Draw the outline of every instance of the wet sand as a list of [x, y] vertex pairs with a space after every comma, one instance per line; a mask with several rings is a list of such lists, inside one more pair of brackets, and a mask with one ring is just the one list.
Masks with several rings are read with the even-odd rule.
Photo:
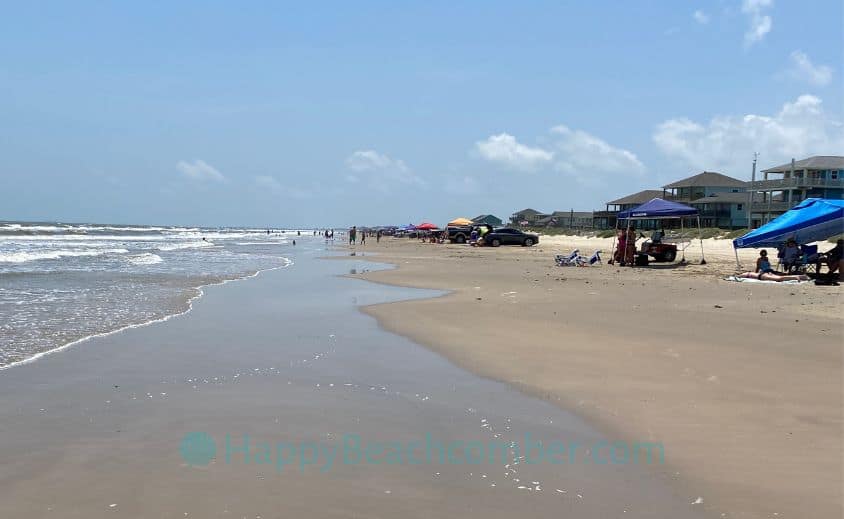
[[[688, 491], [703, 498], [702, 506], [717, 517], [838, 517], [842, 516], [842, 354], [844, 347], [840, 287], [723, 282], [722, 277], [737, 270], [729, 242], [706, 241], [708, 265], [661, 266], [645, 269], [554, 267], [553, 255], [579, 247], [584, 254], [609, 245], [606, 240], [552, 238], [531, 249], [516, 247], [494, 249], [387, 239], [356, 248], [355, 263], [374, 257], [398, 266], [397, 270], [363, 274], [366, 279], [388, 284], [452, 290], [447, 297], [373, 306], [366, 308], [388, 330], [407, 336], [474, 372], [507, 383], [579, 414], [608, 434], [625, 439], [656, 439], [666, 446], [665, 476], [676, 476]], [[741, 251], [741, 262], [752, 262], [754, 251]], [[688, 259], [698, 261], [699, 254], [690, 249]]]
[[[632, 463], [598, 463], [609, 458], [581, 450], [572, 462], [530, 464], [526, 458], [473, 465], [434, 461], [415, 464], [336, 463], [324, 471], [325, 458], [317, 458], [317, 465], [276, 467], [277, 443], [339, 445], [354, 434], [366, 443], [424, 441], [427, 435], [446, 444], [453, 441], [523, 441], [526, 433], [548, 445], [551, 440], [589, 447], [618, 441], [557, 406], [460, 369], [441, 356], [381, 328], [375, 320], [359, 312], [358, 306], [440, 295], [432, 292], [397, 288], [342, 277], [375, 268], [373, 264], [316, 260], [322, 245], [302, 240], [291, 267], [208, 289], [189, 313], [167, 321], [92, 340], [0, 373], [0, 517], [446, 517], [709, 517], [703, 505], [692, 505], [697, 496], [664, 471]], [[226, 434], [233, 445], [251, 444], [249, 464], [236, 451], [226, 461]], [[189, 433], [206, 433], [214, 442], [213, 452], [204, 443], [182, 444]], [[268, 459], [261, 455], [265, 442], [270, 449]]]

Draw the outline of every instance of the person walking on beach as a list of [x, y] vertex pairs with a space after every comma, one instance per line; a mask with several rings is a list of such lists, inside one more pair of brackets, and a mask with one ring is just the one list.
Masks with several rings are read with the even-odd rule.
[[376, 233], [376, 243], [380, 243], [380, 240], [382, 235], [382, 231], [380, 228]]
[[356, 242], [356, 226], [353, 226], [349, 231], [349, 244], [353, 246]]
[[361, 233], [361, 244], [362, 246], [365, 245], [366, 237], [367, 234], [365, 230], [364, 229]]

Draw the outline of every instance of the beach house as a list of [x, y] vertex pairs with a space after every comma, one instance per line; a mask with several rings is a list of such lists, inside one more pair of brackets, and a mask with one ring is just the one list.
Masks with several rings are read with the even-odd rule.
[[[667, 184], [660, 190], [644, 190], [606, 203], [606, 210], [594, 212], [594, 228], [606, 229], [615, 227], [617, 213], [640, 205], [654, 198], [676, 201], [696, 207], [700, 211], [701, 225], [708, 227], [736, 228], [747, 225], [747, 182], [716, 172], [705, 171], [698, 174]], [[643, 221], [639, 223], [643, 228], [648, 229], [659, 225], [654, 221]]]
[[825, 198], [840, 199], [844, 198], [844, 156], [814, 156], [800, 160], [793, 160], [788, 163], [762, 170], [763, 179], [754, 182], [751, 189], [758, 194], [760, 200], [757, 204], [755, 197], [752, 209], [753, 226], [756, 227], [775, 218], [806, 198]]
[[688, 204], [697, 200], [714, 195], [729, 193], [740, 193], [745, 192], [748, 186], [747, 182], [715, 172], [703, 172], [663, 186], [665, 195], [675, 201]]
[[716, 172], [705, 171], [690, 177], [663, 186], [667, 196], [673, 200], [690, 205], [699, 210], [702, 227], [716, 227], [733, 229], [747, 226], [747, 207], [748, 203], [747, 182]]
[[554, 227], [574, 229], [592, 229], [594, 225], [593, 211], [577, 211], [571, 210], [569, 211], [555, 211], [549, 215], [536, 220], [533, 225], [539, 227]]
[[482, 214], [472, 219], [472, 222], [476, 224], [486, 224], [490, 225], [494, 227], [499, 227], [503, 224], [502, 220], [494, 215], [488, 214]]
[[597, 229], [610, 229], [616, 227], [616, 216], [618, 212], [630, 209], [653, 199], [654, 198], [663, 198], [664, 194], [663, 190], [645, 190], [622, 197], [618, 199], [607, 202], [605, 211], [593, 211], [593, 227]]
[[522, 225], [533, 226], [537, 220], [551, 215], [540, 212], [532, 208], [528, 208], [511, 214], [510, 221], [512, 225]]

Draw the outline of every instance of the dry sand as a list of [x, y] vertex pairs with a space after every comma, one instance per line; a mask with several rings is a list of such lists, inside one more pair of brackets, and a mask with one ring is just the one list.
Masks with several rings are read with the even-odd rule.
[[[658, 440], [665, 444], [667, 468], [700, 496], [707, 508], [728, 517], [840, 517], [842, 513], [842, 348], [841, 287], [727, 282], [722, 276], [736, 272], [735, 256], [728, 240], [704, 240], [708, 265], [664, 266], [634, 269], [608, 265], [588, 268], [554, 267], [553, 256], [576, 247], [588, 255], [594, 249], [610, 250], [611, 240], [553, 237], [532, 248], [473, 248], [468, 246], [423, 244], [413, 240], [387, 238], [356, 249], [356, 258], [375, 252], [379, 261], [394, 263], [399, 269], [362, 274], [371, 281], [453, 291], [446, 297], [370, 306], [366, 309], [384, 328], [404, 335], [443, 354], [453, 362], [485, 376], [504, 381], [578, 413], [613, 434], [632, 441]], [[687, 260], [699, 261], [700, 245], [694, 243], [686, 252]], [[757, 251], [745, 250], [740, 255], [745, 267], [753, 264]]]

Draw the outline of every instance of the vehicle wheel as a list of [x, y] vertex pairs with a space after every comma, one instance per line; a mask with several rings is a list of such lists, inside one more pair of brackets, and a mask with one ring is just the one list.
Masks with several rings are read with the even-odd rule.
[[465, 243], [466, 239], [465, 238], [462, 234], [456, 236], [454, 241], [459, 244], [461, 244]]
[[531, 238], [527, 238], [524, 242], [524, 246], [529, 247], [533, 245], [533, 241]]
[[664, 258], [666, 257], [662, 254], [657, 254], [659, 255], [654, 255], [654, 262], [661, 262], [668, 261]]
[[676, 251], [672, 250], [670, 250], [665, 252], [662, 256], [662, 261], [672, 262], [675, 260], [676, 256]]
[[493, 247], [497, 247], [500, 246], [501, 243], [499, 239], [493, 239], [491, 242], [491, 246]]

